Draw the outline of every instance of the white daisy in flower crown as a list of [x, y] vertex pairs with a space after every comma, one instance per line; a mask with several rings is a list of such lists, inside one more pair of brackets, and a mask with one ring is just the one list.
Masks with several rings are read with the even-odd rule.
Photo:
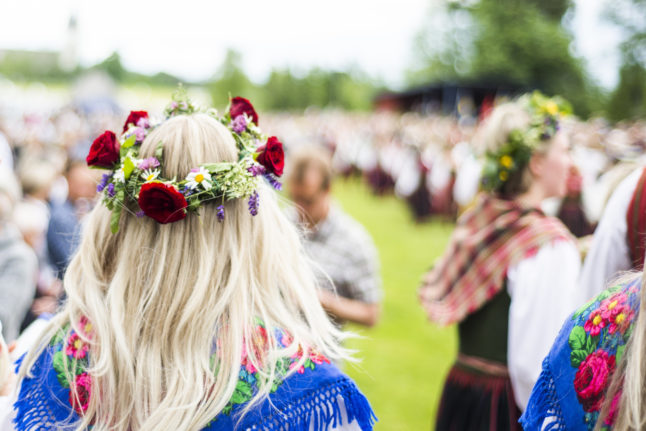
[[143, 172], [141, 176], [145, 179], [146, 182], [155, 181], [160, 174], [160, 170], [156, 170], [148, 169]]
[[193, 189], [197, 188], [200, 185], [207, 191], [211, 189], [212, 185], [212, 178], [210, 173], [203, 167], [193, 168], [186, 178], [186, 187]]

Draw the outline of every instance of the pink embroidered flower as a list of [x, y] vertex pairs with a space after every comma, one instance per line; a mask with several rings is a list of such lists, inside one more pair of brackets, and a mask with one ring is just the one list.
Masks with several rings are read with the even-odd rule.
[[605, 350], [597, 350], [591, 354], [580, 364], [574, 380], [574, 385], [577, 396], [583, 408], [586, 412], [597, 411], [600, 409], [604, 393], [615, 369], [616, 360], [614, 356], [610, 356]]
[[329, 359], [319, 352], [315, 350], [311, 350], [309, 355], [309, 359], [313, 362], [318, 365], [320, 365], [324, 363], [330, 363]]
[[626, 293], [620, 292], [615, 294], [604, 300], [601, 304], [600, 308], [603, 318], [610, 320], [612, 316], [617, 314], [621, 308], [625, 306], [627, 299]]
[[[259, 325], [258, 325], [254, 331], [252, 338], [252, 347], [254, 351], [254, 361], [262, 361], [266, 354], [268, 347], [268, 336], [265, 328]], [[258, 371], [249, 357], [249, 353], [246, 347], [246, 343], [243, 343], [242, 356], [242, 361], [241, 363], [249, 373], [254, 373]]]
[[75, 359], [79, 359], [85, 357], [89, 349], [89, 345], [82, 340], [77, 333], [72, 333], [69, 338], [65, 351], [66, 355], [71, 356]]
[[70, 384], [69, 401], [71, 405], [77, 413], [82, 414], [87, 410], [91, 395], [91, 378], [86, 372], [76, 376], [76, 380]]
[[620, 389], [614, 396], [607, 416], [604, 420], [604, 424], [610, 426], [614, 425], [619, 407], [619, 403], [621, 396], [622, 392]]
[[600, 308], [592, 312], [587, 320], [584, 325], [584, 330], [590, 334], [591, 336], [595, 336], [599, 334], [604, 327], [606, 326], [607, 322], [603, 317]]
[[608, 330], [611, 335], [618, 331], [622, 334], [627, 330], [633, 318], [634, 314], [633, 310], [627, 305], [623, 305], [615, 308], [616, 312], [611, 315], [609, 320], [610, 324]]
[[258, 371], [256, 367], [254, 365], [249, 357], [246, 347], [246, 343], [243, 343], [242, 350], [242, 356], [241, 365], [244, 366], [246, 371], [251, 374], [255, 373]]
[[305, 370], [304, 365], [300, 365], [300, 367], [296, 368], [297, 366], [297, 361], [290, 363], [289, 369], [292, 370], [296, 369], [296, 372], [300, 374], [303, 374]]
[[82, 332], [87, 338], [91, 338], [92, 332], [93, 334], [93, 327], [89, 320], [84, 316], [82, 316], [79, 321], [79, 328]]

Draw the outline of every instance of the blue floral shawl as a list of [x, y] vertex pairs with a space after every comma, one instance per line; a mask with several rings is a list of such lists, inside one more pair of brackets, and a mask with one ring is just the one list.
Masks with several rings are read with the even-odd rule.
[[[533, 390], [527, 408], [520, 421], [526, 431], [539, 430], [557, 431], [564, 430], [594, 430], [606, 393], [614, 372], [623, 354], [634, 325], [639, 308], [640, 288], [640, 280], [636, 280], [626, 285], [613, 287], [605, 291], [577, 311], [567, 320], [548, 355], [543, 362], [543, 370]], [[613, 424], [619, 397], [617, 395], [612, 402], [608, 417], [604, 419], [603, 429], [611, 429]]]
[[[275, 381], [270, 395], [242, 416], [242, 410], [257, 390], [259, 375], [254, 366], [243, 358], [238, 384], [232, 398], [225, 409], [203, 429], [212, 431], [231, 430], [284, 430], [323, 431], [342, 424], [343, 409], [347, 414], [347, 423], [356, 420], [362, 431], [372, 430], [376, 418], [367, 400], [352, 380], [317, 351], [309, 351], [309, 357], [303, 365], [286, 378]], [[40, 355], [31, 370], [33, 377], [23, 379], [15, 406], [16, 416], [14, 421], [17, 431], [46, 430], [55, 430], [78, 421], [91, 393], [91, 380], [85, 371], [88, 364], [89, 349], [73, 331], [68, 334], [66, 327]], [[276, 367], [284, 373], [295, 367], [298, 356], [284, 361]], [[69, 383], [66, 375], [75, 376], [75, 381]], [[83, 328], [88, 323], [82, 320], [79, 327]]]

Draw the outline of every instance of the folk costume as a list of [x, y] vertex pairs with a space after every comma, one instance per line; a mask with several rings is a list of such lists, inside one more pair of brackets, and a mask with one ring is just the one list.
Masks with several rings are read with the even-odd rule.
[[[542, 373], [532, 393], [528, 406], [520, 420], [525, 431], [544, 430], [552, 431], [569, 430], [593, 430], [598, 419], [616, 368], [624, 352], [637, 317], [640, 305], [640, 278], [630, 283], [613, 287], [603, 292], [570, 316], [566, 321], [548, 356], [544, 360]], [[607, 416], [602, 419], [601, 430], [612, 430], [620, 396], [618, 392], [614, 397]]]
[[644, 247], [646, 228], [646, 168], [640, 167], [627, 176], [617, 187], [610, 197], [598, 226], [595, 231], [592, 243], [584, 263], [580, 279], [580, 290], [586, 293], [584, 300], [595, 296], [602, 292], [607, 284], [620, 272], [632, 269], [641, 270], [644, 262]]
[[576, 285], [579, 267], [579, 256], [572, 236], [558, 219], [544, 215], [538, 208], [524, 207], [513, 201], [482, 194], [476, 204], [459, 219], [446, 252], [434, 268], [426, 275], [419, 295], [430, 320], [442, 325], [458, 323], [459, 342], [458, 357], [447, 378], [437, 417], [436, 430], [519, 430], [517, 421], [540, 371], [541, 361], [559, 329], [554, 323], [567, 316], [572, 302], [569, 297]]
[[[312, 431], [345, 430], [371, 430], [376, 419], [367, 400], [352, 381], [319, 352], [310, 348], [306, 362], [300, 366], [296, 363], [304, 353], [302, 349], [294, 357], [281, 359], [277, 366], [278, 372], [271, 395], [254, 406], [245, 414], [240, 414], [256, 392], [259, 379], [263, 378], [247, 356], [243, 357], [238, 384], [232, 397], [224, 410], [207, 425], [203, 430], [273, 430], [282, 429]], [[32, 376], [23, 380], [15, 407], [15, 430], [58, 430], [65, 425], [74, 424], [87, 408], [92, 392], [92, 378], [87, 371], [90, 363], [91, 350], [82, 337], [72, 331], [68, 335], [65, 327], [51, 342], [38, 358], [31, 370]], [[254, 339], [254, 347], [262, 348], [266, 329], [261, 325], [256, 328]], [[291, 343], [291, 337], [283, 331], [277, 331], [277, 338], [284, 348]], [[92, 338], [91, 324], [85, 319], [80, 322], [80, 328], [89, 328], [84, 336]], [[292, 374], [285, 376], [291, 370]]]

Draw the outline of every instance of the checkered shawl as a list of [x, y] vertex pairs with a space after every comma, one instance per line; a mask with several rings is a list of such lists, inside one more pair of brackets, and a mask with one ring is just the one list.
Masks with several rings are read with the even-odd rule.
[[422, 304], [431, 320], [443, 325], [461, 321], [468, 315], [476, 311], [503, 289], [509, 267], [537, 252], [542, 245], [558, 240], [575, 241], [568, 230], [558, 219], [544, 215], [541, 211], [535, 208], [525, 208], [512, 201], [503, 200], [484, 195], [479, 198], [474, 208], [468, 211], [459, 219], [446, 251], [435, 266], [425, 275], [419, 294]]

